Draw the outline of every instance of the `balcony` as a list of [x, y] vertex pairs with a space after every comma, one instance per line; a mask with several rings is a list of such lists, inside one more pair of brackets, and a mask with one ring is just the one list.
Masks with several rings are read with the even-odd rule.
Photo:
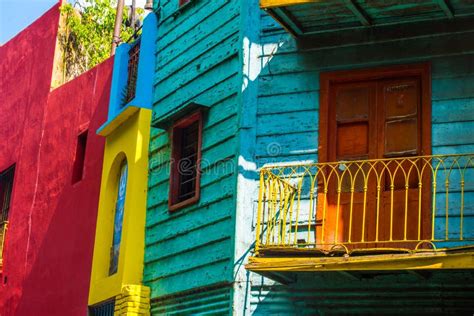
[[6, 221], [2, 221], [4, 222], [0, 222], [0, 272], [2, 271], [3, 263], [3, 250], [7, 228], [8, 222]]
[[262, 168], [260, 176], [260, 186], [257, 218], [255, 251], [246, 268], [262, 274], [270, 272], [348, 271], [467, 269], [474, 269], [474, 154], [451, 155], [419, 156], [415, 157], [272, 166]]
[[349, 0], [340, 1], [324, 0], [260, 0], [260, 6], [291, 34], [296, 37], [305, 37], [323, 32], [364, 28], [376, 26], [387, 26], [407, 23], [449, 20], [471, 16], [474, 12], [474, 3], [466, 1], [442, 0], [417, 0], [395, 1], [371, 1]]
[[123, 43], [117, 47], [114, 58], [114, 65], [111, 84], [108, 117], [106, 122], [97, 130], [97, 134], [103, 136], [107, 136], [111, 134], [126, 121], [141, 109], [151, 110], [153, 95], [153, 77], [155, 70], [155, 45], [158, 27], [157, 16], [154, 14], [148, 14], [143, 22], [142, 33], [140, 37], [131, 43]]

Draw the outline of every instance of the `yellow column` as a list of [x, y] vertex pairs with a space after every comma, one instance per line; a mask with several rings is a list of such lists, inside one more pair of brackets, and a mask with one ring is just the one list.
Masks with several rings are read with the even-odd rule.
[[[89, 297], [89, 305], [94, 305], [115, 298], [118, 306], [130, 306], [135, 308], [139, 301], [138, 310], [144, 310], [143, 300], [139, 300], [134, 293], [140, 293], [141, 297], [150, 291], [140, 285], [142, 281], [145, 241], [146, 201], [148, 178], [148, 152], [151, 118], [151, 110], [129, 107], [106, 125], [99, 134], [106, 137], [106, 141], [103, 164], [102, 179], [99, 203]], [[125, 160], [128, 170], [123, 220], [117, 272], [110, 275], [109, 270], [114, 222], [115, 206], [117, 195], [120, 166]], [[128, 315], [149, 315], [149, 307], [146, 314], [125, 314]]]
[[125, 316], [146, 315], [150, 315], [150, 288], [145, 286], [139, 285], [126, 285], [122, 287], [122, 293], [116, 297], [115, 305], [115, 309], [114, 316]]

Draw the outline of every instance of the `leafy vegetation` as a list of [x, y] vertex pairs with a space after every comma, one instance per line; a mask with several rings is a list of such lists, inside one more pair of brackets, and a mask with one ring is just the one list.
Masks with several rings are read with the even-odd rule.
[[[64, 21], [61, 32], [59, 34], [59, 42], [63, 55], [63, 80], [66, 81], [75, 77], [93, 67], [108, 58], [110, 55], [115, 20], [116, 0], [82, 0], [72, 4], [66, 3], [61, 7], [61, 11]], [[134, 28], [130, 25], [129, 8], [125, 6], [121, 34], [121, 40], [126, 41], [131, 38], [134, 32]], [[137, 13], [140, 20], [143, 15], [143, 9], [138, 8]]]

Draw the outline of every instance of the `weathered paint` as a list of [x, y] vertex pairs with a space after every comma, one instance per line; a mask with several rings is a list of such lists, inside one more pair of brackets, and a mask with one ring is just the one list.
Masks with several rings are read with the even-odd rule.
[[[202, 155], [201, 197], [198, 203], [172, 213], [168, 211], [170, 145], [168, 131], [153, 128], [151, 133], [149, 183], [144, 282], [152, 291], [152, 310], [158, 313], [186, 310], [194, 311], [192, 304], [196, 305], [197, 310], [218, 313], [231, 310], [231, 282], [233, 278], [233, 250], [236, 176], [238, 120], [237, 116], [240, 90], [239, 73], [241, 69], [239, 58], [239, 39], [240, 5], [239, 1], [214, 0], [210, 1], [193, 1], [179, 9], [177, 1], [161, 1], [159, 9], [161, 14], [157, 43], [157, 60], [154, 84], [153, 122], [158, 120], [177, 107], [193, 102], [211, 107], [204, 116]], [[222, 292], [228, 293], [214, 297], [208, 288], [217, 284], [224, 284]], [[197, 288], [202, 292], [211, 294], [194, 302], [194, 295], [186, 291]], [[162, 301], [163, 296], [170, 298]]]
[[[0, 48], [0, 90], [3, 96], [1, 105], [0, 130], [3, 139], [0, 143], [0, 171], [16, 162], [16, 172], [10, 212], [10, 226], [6, 242], [4, 267], [0, 289], [0, 315], [65, 315], [85, 315], [87, 311], [87, 302], [95, 225], [99, 192], [104, 140], [95, 135], [95, 131], [106, 117], [112, 68], [113, 63], [109, 60], [57, 89], [50, 91], [54, 52], [59, 16], [57, 4], [34, 23]], [[81, 181], [71, 185], [72, 172], [78, 135], [88, 128], [88, 133], [83, 176]]]

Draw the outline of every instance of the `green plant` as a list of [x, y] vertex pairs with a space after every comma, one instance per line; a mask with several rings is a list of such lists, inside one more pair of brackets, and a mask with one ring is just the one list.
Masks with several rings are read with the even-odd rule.
[[[116, 0], [83, 0], [74, 4], [66, 3], [61, 7], [61, 12], [64, 19], [63, 29], [59, 35], [59, 42], [63, 55], [63, 76], [66, 81], [71, 79], [93, 67], [108, 58], [110, 55], [115, 19], [115, 14]], [[134, 34], [134, 29], [129, 26], [129, 8], [125, 6], [121, 34], [122, 42], [127, 40]], [[139, 18], [143, 17], [143, 9], [138, 8], [137, 11]]]

